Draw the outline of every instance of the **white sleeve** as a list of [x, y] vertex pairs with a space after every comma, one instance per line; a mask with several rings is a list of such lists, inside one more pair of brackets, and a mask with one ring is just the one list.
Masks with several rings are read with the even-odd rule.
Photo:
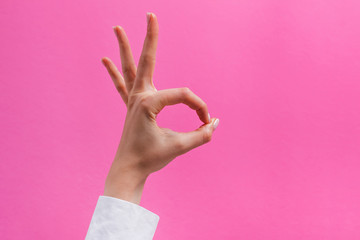
[[99, 197], [85, 240], [149, 240], [153, 239], [154, 234], [159, 220], [159, 216], [144, 208], [134, 203], [113, 197], [103, 196], [99, 196]]

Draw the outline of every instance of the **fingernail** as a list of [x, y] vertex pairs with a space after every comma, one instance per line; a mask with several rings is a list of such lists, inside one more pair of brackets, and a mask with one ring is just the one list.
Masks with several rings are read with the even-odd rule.
[[214, 131], [216, 129], [219, 123], [219, 119], [217, 118], [214, 122]]
[[210, 114], [208, 112], [208, 122], [210, 122], [210, 118], [211, 120], [210, 115]]
[[116, 26], [114, 26], [112, 27], [115, 34], [117, 36]]
[[150, 20], [151, 14], [150, 12], [149, 12], [147, 12], [147, 23], [148, 25]]

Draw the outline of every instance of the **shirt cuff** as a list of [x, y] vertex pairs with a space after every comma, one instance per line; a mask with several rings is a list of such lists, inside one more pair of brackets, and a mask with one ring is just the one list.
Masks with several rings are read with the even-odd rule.
[[99, 196], [97, 204], [85, 239], [88, 240], [103, 239], [101, 240], [116, 239], [146, 240], [150, 240], [153, 238], [159, 219], [158, 215], [134, 203], [108, 196]]

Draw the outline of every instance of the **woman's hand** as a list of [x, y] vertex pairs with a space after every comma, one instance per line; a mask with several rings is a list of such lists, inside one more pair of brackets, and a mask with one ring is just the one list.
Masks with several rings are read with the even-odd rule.
[[[118, 91], [127, 107], [127, 113], [120, 143], [105, 183], [104, 195], [115, 197], [139, 204], [143, 187], [148, 175], [163, 168], [176, 157], [211, 140], [212, 134], [220, 120], [214, 118], [210, 119], [206, 103], [187, 88], [167, 89], [158, 91], [153, 84], [153, 75], [159, 28], [156, 16], [151, 13], [147, 13], [147, 32], [138, 66], [136, 67], [125, 31], [119, 26], [113, 28], [119, 43], [123, 77], [109, 58], [102, 58], [103, 63], [107, 69]], [[156, 122], [157, 115], [166, 105], [173, 105], [183, 103], [196, 111], [200, 119], [204, 124], [194, 131], [184, 133], [172, 131], [171, 129], [159, 127]]]

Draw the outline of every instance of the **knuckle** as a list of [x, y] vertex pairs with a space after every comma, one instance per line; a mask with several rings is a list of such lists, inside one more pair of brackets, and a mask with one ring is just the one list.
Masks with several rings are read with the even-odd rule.
[[143, 62], [146, 64], [153, 63], [155, 62], [155, 57], [149, 54], [144, 54], [142, 58], [143, 58]]
[[212, 132], [208, 129], [204, 131], [203, 134], [203, 142], [206, 143], [211, 141], [212, 137]]
[[203, 101], [200, 105], [200, 109], [207, 109], [207, 104], [204, 102]]
[[181, 88], [181, 91], [184, 98], [186, 98], [190, 96], [192, 92], [188, 87], [185, 87]]
[[147, 36], [149, 39], [153, 39], [157, 37], [158, 35], [158, 30], [153, 28], [148, 28], [147, 31]]
[[186, 94], [187, 94], [191, 92], [191, 90], [187, 87], [182, 87], [181, 89], [185, 95]]

